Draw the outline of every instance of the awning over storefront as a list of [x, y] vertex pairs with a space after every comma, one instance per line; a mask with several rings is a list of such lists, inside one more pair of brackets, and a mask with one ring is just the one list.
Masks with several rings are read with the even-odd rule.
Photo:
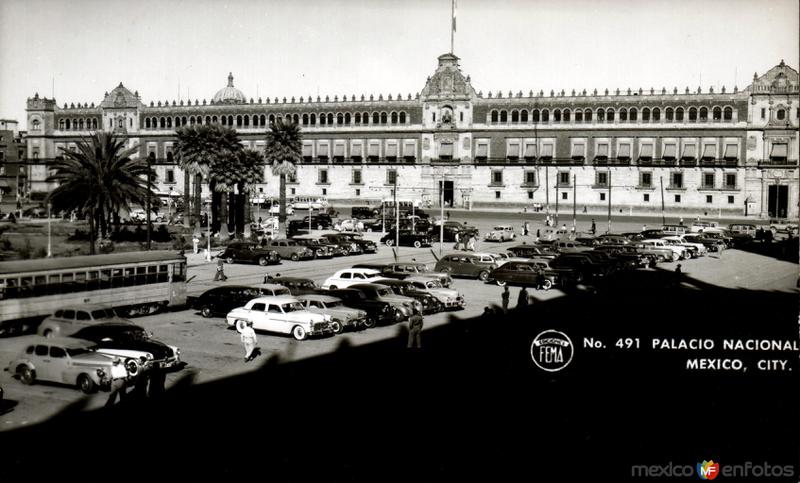
[[488, 156], [488, 144], [478, 144], [476, 148], [476, 157], [487, 158]]
[[345, 148], [344, 144], [336, 144], [334, 147], [334, 156], [337, 157], [343, 157], [345, 154]]
[[788, 157], [788, 145], [784, 143], [774, 144], [773, 143], [770, 155], [771, 158], [784, 158]]
[[439, 155], [442, 156], [452, 156], [453, 154], [453, 144], [451, 143], [442, 143], [440, 146]]
[[642, 158], [652, 158], [653, 156], [653, 145], [651, 144], [642, 144], [640, 147], [640, 152], [639, 157]]
[[573, 144], [572, 146], [571, 157], [574, 158], [584, 158], [585, 156], [585, 144]]
[[526, 144], [525, 146], [525, 150], [524, 157], [527, 158], [536, 158], [537, 154], [537, 148], [536, 144]]
[[622, 159], [630, 159], [631, 155], [631, 145], [626, 143], [627, 144], [620, 144], [618, 148], [617, 158]]
[[738, 149], [737, 145], [733, 144], [729, 144], [725, 146], [724, 158], [727, 159], [737, 159], [738, 157]]
[[695, 159], [696, 157], [696, 147], [693, 143], [688, 145], [684, 145], [683, 152], [681, 158], [684, 159]]
[[717, 150], [716, 149], [716, 145], [712, 144], [708, 144], [704, 146], [703, 154], [702, 158], [705, 159], [715, 159]]
[[677, 145], [675, 144], [665, 144], [664, 149], [664, 151], [662, 157], [664, 159], [673, 160], [676, 158], [677, 154]]
[[544, 158], [552, 158], [553, 156], [553, 145], [551, 144], [544, 144], [542, 147], [542, 152], [541, 157]]
[[396, 143], [391, 143], [386, 145], [386, 156], [389, 157], [397, 157], [398, 153], [398, 147]]
[[609, 154], [609, 145], [604, 143], [597, 145], [597, 151], [595, 157], [600, 158], [608, 158]]
[[509, 144], [507, 148], [507, 157], [514, 158], [518, 158], [520, 154], [520, 145], [515, 143], [511, 144]]

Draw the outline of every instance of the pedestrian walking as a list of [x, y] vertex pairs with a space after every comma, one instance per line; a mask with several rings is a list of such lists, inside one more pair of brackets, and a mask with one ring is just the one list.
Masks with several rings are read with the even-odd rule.
[[446, 219], [449, 220], [450, 218], [450, 214], [449, 209], [446, 213]]
[[193, 250], [194, 254], [198, 254], [199, 252], [199, 247], [200, 237], [199, 233], [195, 232], [193, 235]]
[[[105, 406], [110, 407], [114, 405], [118, 396], [121, 401], [126, 398], [127, 394], [128, 377], [127, 377], [113, 379], [111, 383], [110, 393]], [[121, 364], [120, 358], [116, 358], [113, 363], [115, 366]], [[112, 370], [110, 374], [114, 374]]]
[[540, 229], [537, 229], [536, 236], [536, 240], [537, 242], [540, 238]]
[[522, 226], [523, 237], [524, 236], [528, 236], [529, 228], [528, 222], [524, 222]]
[[682, 226], [683, 226], [684, 222], [683, 217], [680, 217], [679, 221], [679, 225]]
[[216, 272], [213, 281], [217, 281], [221, 279], [222, 281], [226, 281], [227, 277], [224, 273], [224, 260], [218, 256], [216, 266]]
[[675, 270], [675, 285], [676, 287], [680, 287], [682, 282], [682, 275], [681, 264], [678, 264]]
[[475, 251], [476, 243], [476, 238], [474, 234], [473, 235], [469, 235], [469, 237], [467, 243], [467, 251]]
[[506, 285], [501, 295], [503, 313], [507, 315], [510, 296], [510, 292], [507, 285]]
[[643, 232], [647, 230], [647, 225], [645, 224], [643, 224], [642, 229]]
[[595, 235], [596, 233], [596, 224], [594, 219], [592, 219], [591, 226], [591, 230], [592, 235]]
[[526, 287], [523, 286], [518, 295], [517, 308], [524, 308], [528, 306], [529, 304], [529, 294], [526, 288]]
[[562, 231], [566, 232], [567, 230], [566, 224], [562, 224]]
[[253, 328], [253, 321], [248, 321], [242, 330], [240, 337], [245, 349], [245, 361], [246, 363], [250, 361], [254, 358], [254, 353], [257, 341], [256, 333]]
[[460, 236], [458, 232], [456, 232], [454, 236], [455, 240], [455, 244], [453, 248], [455, 250], [459, 250], [460, 248]]
[[423, 329], [423, 317], [418, 314], [414, 314], [409, 320], [409, 331], [408, 335], [407, 348], [414, 348], [421, 349], [421, 332]]

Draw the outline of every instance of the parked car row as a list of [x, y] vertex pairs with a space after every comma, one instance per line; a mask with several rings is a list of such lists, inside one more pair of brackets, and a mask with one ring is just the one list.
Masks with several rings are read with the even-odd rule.
[[256, 263], [262, 266], [278, 264], [284, 259], [297, 261], [348, 255], [357, 255], [377, 252], [377, 244], [369, 240], [365, 240], [358, 233], [326, 233], [318, 235], [298, 235], [289, 239], [264, 237], [261, 242], [233, 242], [217, 255], [228, 263]]

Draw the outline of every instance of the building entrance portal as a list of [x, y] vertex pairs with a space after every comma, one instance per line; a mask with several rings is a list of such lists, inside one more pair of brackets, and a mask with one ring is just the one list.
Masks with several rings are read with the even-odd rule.
[[788, 204], [788, 194], [789, 196], [788, 186], [782, 185], [770, 185], [768, 188], [768, 215], [771, 217], [776, 217], [781, 218], [786, 217]]
[[453, 207], [454, 197], [454, 181], [439, 181], [440, 194], [440, 198], [441, 200], [443, 195], [443, 200], [445, 207]]

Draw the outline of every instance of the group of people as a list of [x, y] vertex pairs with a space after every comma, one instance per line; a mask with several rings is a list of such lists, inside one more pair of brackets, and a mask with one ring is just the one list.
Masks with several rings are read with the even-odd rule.
[[[157, 397], [162, 395], [165, 391], [166, 372], [162, 369], [158, 367], [154, 367], [136, 376], [130, 376], [113, 380], [109, 396], [106, 402], [106, 407], [110, 407], [114, 405], [118, 399], [121, 401], [130, 399], [135, 400], [140, 400], [148, 397]], [[120, 360], [116, 359], [113, 364], [122, 364]], [[133, 390], [128, 390], [133, 384]]]
[[[517, 308], [524, 308], [530, 306], [530, 296], [525, 286], [523, 286], [520, 291], [518, 295], [517, 302]], [[510, 292], [508, 286], [505, 286], [503, 291], [501, 294], [502, 309], [504, 314], [508, 313], [508, 309], [510, 298]]]
[[468, 251], [476, 251], [477, 236], [473, 233], [466, 234], [456, 233], [455, 236], [455, 244], [453, 248], [455, 250], [461, 250], [463, 245], [463, 250]]

